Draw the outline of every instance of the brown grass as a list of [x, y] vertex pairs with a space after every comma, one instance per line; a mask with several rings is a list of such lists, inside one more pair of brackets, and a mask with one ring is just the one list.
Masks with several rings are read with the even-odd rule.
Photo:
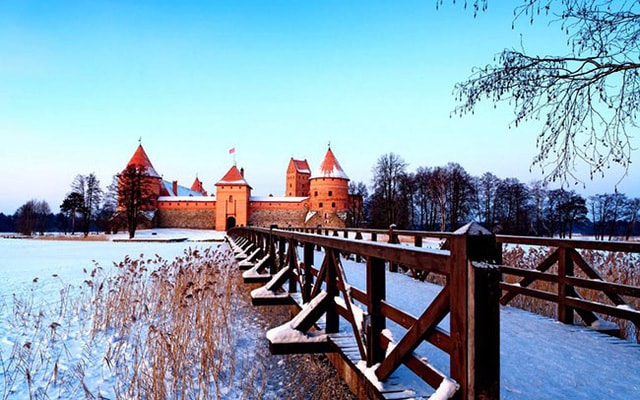
[[102, 233], [96, 234], [92, 233], [85, 237], [84, 234], [79, 234], [77, 233], [72, 235], [70, 234], [59, 234], [51, 235], [49, 234], [32, 236], [31, 238], [39, 240], [65, 241], [108, 241], [109, 239], [107, 235]]

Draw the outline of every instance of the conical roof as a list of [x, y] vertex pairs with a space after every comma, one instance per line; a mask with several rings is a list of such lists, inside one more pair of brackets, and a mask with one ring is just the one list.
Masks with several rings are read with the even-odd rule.
[[161, 178], [161, 177], [155, 169], [141, 144], [140, 144], [134, 153], [132, 157], [126, 166], [128, 167], [132, 165], [142, 166], [146, 167], [146, 171], [148, 176], [154, 177]]
[[310, 179], [323, 178], [337, 178], [349, 180], [348, 176], [346, 174], [335, 157], [330, 147], [329, 147], [325, 155], [324, 159], [318, 168], [311, 174]]
[[223, 177], [220, 181], [216, 183], [216, 186], [228, 185], [232, 185], [249, 186], [249, 185], [242, 175], [238, 169], [234, 164], [229, 170]]
[[196, 177], [192, 185], [191, 186], [191, 190], [197, 192], [202, 193], [206, 193], [206, 192], [201, 181], [200, 181], [198, 177]]

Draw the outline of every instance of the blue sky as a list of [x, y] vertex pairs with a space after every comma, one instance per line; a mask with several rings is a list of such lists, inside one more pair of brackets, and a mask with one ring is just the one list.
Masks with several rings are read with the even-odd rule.
[[[503, 48], [524, 46], [531, 53], [565, 53], [565, 39], [557, 25], [548, 26], [541, 20], [532, 26], [521, 20], [512, 31], [512, 9], [491, 1], [489, 10], [474, 19], [471, 13], [448, 3], [436, 11], [435, 1], [208, 1], [204, 2], [82, 1], [26, 1], [0, 2], [0, 212], [11, 213], [30, 198], [45, 199], [56, 212], [76, 174], [96, 173], [105, 187], [124, 166], [141, 140], [156, 169], [167, 179], [190, 185], [197, 174], [210, 192], [233, 162], [227, 151], [235, 146], [238, 166], [243, 166], [256, 195], [283, 195], [286, 166], [290, 157], [306, 158], [314, 169], [319, 163], [329, 143], [351, 180], [370, 183], [372, 167], [380, 156], [393, 151], [407, 161], [410, 169], [456, 162], [475, 176], [490, 171], [502, 178], [515, 177], [526, 183], [543, 177], [538, 169], [529, 172], [535, 150], [536, 124], [508, 129], [512, 111], [505, 103], [496, 109], [488, 103], [466, 118], [449, 117], [455, 103], [451, 93], [454, 84], [468, 77], [473, 67], [485, 65]], [[586, 181], [587, 188], [575, 187], [583, 194], [612, 192], [623, 171], [612, 170], [605, 180]], [[633, 169], [619, 186], [620, 191], [637, 197], [640, 176]]]

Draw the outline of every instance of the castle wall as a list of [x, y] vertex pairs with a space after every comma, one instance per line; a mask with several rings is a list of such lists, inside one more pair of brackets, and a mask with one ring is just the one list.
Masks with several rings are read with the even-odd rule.
[[165, 228], [182, 228], [205, 229], [214, 229], [216, 220], [216, 203], [214, 199], [200, 198], [196, 198], [192, 201], [182, 199], [168, 200], [163, 200], [158, 202], [157, 220], [158, 227]]
[[158, 227], [163, 228], [181, 228], [204, 229], [215, 229], [215, 211], [211, 209], [197, 208], [185, 208], [183, 209], [174, 208], [172, 209], [158, 209], [157, 214]]
[[250, 225], [261, 227], [268, 227], [275, 224], [281, 227], [292, 226], [301, 226], [304, 224], [304, 220], [307, 213], [304, 209], [283, 209], [275, 208], [267, 209], [263, 208], [261, 209], [252, 209], [249, 221]]
[[250, 204], [250, 211], [249, 224], [254, 226], [267, 227], [273, 224], [280, 226], [301, 226], [304, 222], [308, 208], [308, 202], [306, 198], [296, 201], [278, 201], [275, 197], [272, 202], [267, 199], [262, 201], [252, 201]]

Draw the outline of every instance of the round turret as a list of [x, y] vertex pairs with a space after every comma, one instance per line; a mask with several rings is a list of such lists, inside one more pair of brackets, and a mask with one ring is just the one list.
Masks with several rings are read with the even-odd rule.
[[323, 225], [335, 225], [331, 221], [337, 216], [342, 219], [341, 215], [348, 209], [348, 185], [349, 179], [332, 152], [331, 148], [329, 148], [321, 164], [311, 175], [309, 179], [310, 185], [310, 211], [314, 211], [322, 215]]

